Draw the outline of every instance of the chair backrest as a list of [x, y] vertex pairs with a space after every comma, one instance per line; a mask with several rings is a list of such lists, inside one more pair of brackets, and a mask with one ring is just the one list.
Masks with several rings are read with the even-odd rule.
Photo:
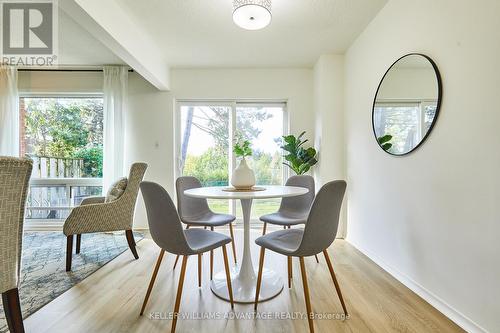
[[126, 201], [129, 200], [135, 201], [137, 197], [141, 181], [142, 181], [148, 166], [146, 163], [140, 162], [136, 162], [131, 165], [127, 181], [127, 185], [123, 194], [119, 199], [124, 198]]
[[119, 202], [120, 209], [127, 210], [126, 213], [127, 218], [125, 222], [131, 225], [128, 227], [132, 228], [133, 216], [134, 212], [138, 194], [140, 184], [143, 179], [145, 173], [148, 166], [146, 163], [138, 162], [132, 164], [130, 170], [127, 185], [124, 192], [116, 201]]
[[184, 234], [181, 222], [175, 206], [171, 198], [165, 189], [157, 183], [144, 181], [140, 185], [146, 208], [150, 233], [153, 239], [157, 245], [168, 252], [175, 254], [184, 255], [189, 254], [191, 251]]
[[315, 197], [315, 186], [314, 177], [307, 175], [297, 175], [289, 178], [285, 185], [290, 186], [302, 187], [306, 188], [310, 191], [305, 194], [300, 196], [290, 197], [283, 198], [280, 206], [279, 211], [291, 215], [296, 215], [300, 216], [308, 214]]
[[327, 182], [319, 191], [313, 203], [305, 226], [302, 240], [297, 252], [297, 256], [310, 256], [321, 252], [329, 247], [335, 239], [337, 232], [341, 207], [347, 184], [342, 180]]
[[183, 192], [189, 189], [202, 187], [202, 185], [198, 179], [194, 177], [188, 176], [183, 176], [176, 179], [177, 207], [178, 211], [181, 221], [184, 221], [189, 218], [198, 217], [211, 212], [206, 199], [196, 198], [186, 196]]
[[23, 225], [26, 200], [32, 168], [32, 160], [25, 158], [0, 157], [0, 293], [4, 292], [17, 287], [21, 264]]

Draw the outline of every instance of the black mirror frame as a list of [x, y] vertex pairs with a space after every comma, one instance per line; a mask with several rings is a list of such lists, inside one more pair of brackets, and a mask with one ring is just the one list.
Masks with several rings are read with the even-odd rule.
[[[440, 73], [438, 68], [435, 62], [428, 56], [424, 54], [418, 53], [409, 53], [402, 56], [392, 63], [392, 64], [387, 70], [380, 81], [378, 86], [373, 100], [372, 109], [372, 128], [375, 139], [377, 143], [381, 150], [390, 155], [395, 156], [405, 156], [413, 152], [421, 146], [426, 140], [432, 131], [437, 121], [440, 112], [442, 97], [442, 82]], [[374, 116], [374, 110], [378, 93], [381, 86], [385, 78], [394, 65], [404, 58], [412, 55], [416, 55], [421, 56], [428, 60], [432, 66], [435, 72], [438, 86], [438, 98], [436, 108], [436, 112], [432, 123], [428, 130], [420, 142], [412, 149], [402, 154], [395, 154], [388, 151], [384, 150], [378, 141], [377, 135], [375, 131]]]

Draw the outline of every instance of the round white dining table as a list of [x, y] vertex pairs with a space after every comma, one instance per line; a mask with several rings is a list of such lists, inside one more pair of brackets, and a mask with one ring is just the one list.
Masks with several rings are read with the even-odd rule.
[[[243, 257], [241, 261], [241, 265], [235, 265], [231, 271], [231, 278], [234, 302], [243, 303], [253, 303], [255, 299], [257, 273], [253, 265], [251, 255], [250, 232], [250, 224], [251, 208], [253, 200], [260, 199], [278, 198], [298, 196], [308, 193], [308, 189], [300, 187], [286, 186], [257, 186], [265, 189], [260, 191], [235, 192], [223, 191], [228, 187], [204, 187], [186, 190], [185, 195], [190, 197], [210, 199], [240, 199], [243, 213], [244, 239]], [[263, 272], [259, 301], [269, 300], [279, 294], [282, 290], [284, 285], [280, 276], [275, 272], [264, 267]], [[218, 297], [229, 301], [229, 297], [225, 273], [223, 271], [214, 275], [211, 285], [211, 289]]]

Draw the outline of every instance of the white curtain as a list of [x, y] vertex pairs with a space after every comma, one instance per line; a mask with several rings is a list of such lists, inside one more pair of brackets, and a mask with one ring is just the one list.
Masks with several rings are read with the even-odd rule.
[[104, 110], [103, 157], [103, 193], [106, 193], [112, 183], [124, 175], [124, 117], [127, 106], [128, 84], [128, 68], [123, 66], [105, 66], [103, 71], [104, 75], [103, 94], [104, 92]]
[[0, 156], [19, 156], [19, 100], [17, 84], [17, 68], [10, 66], [6, 66], [0, 65]]

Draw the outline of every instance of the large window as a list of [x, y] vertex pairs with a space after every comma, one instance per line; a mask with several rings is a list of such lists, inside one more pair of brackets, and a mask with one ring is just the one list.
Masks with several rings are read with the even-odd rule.
[[101, 190], [103, 142], [103, 101], [101, 97], [87, 97], [21, 97], [20, 102], [20, 153], [31, 157], [33, 161], [33, 171], [27, 203], [26, 218], [36, 220], [61, 220], [67, 217], [71, 208], [79, 204], [84, 197], [101, 194]]
[[[236, 138], [246, 139], [252, 142], [253, 154], [249, 161], [250, 167], [254, 170], [257, 184], [262, 185], [282, 185], [285, 171], [282, 162], [282, 154], [279, 147], [281, 135], [286, 134], [286, 105], [282, 103], [242, 103], [238, 102], [220, 103], [180, 102], [179, 107], [178, 166], [176, 175], [186, 175], [198, 177], [204, 186], [225, 186], [229, 185], [230, 174], [237, 162], [232, 150], [232, 144]], [[257, 200], [254, 204], [252, 211], [252, 218], [278, 210], [280, 200], [272, 199], [270, 200]], [[230, 212], [242, 217], [241, 207], [233, 202], [218, 200], [209, 200], [209, 204], [214, 211], [225, 213]]]

